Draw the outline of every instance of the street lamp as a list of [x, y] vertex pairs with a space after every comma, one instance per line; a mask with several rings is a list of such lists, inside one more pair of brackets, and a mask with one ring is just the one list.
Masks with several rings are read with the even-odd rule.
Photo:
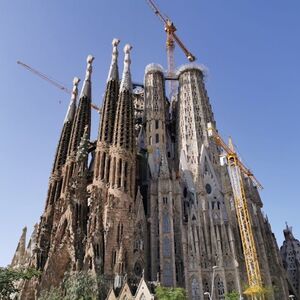
[[212, 267], [213, 271], [212, 277], [211, 292], [211, 299], [210, 300], [214, 299], [213, 298], [214, 292], [214, 281], [215, 271], [218, 267], [219, 266], [214, 266]]
[[212, 300], [211, 296], [209, 292], [204, 292], [204, 295], [207, 295], [209, 298], [209, 300]]
[[296, 299], [295, 298], [295, 296], [293, 295], [289, 295], [289, 298], [292, 300]]

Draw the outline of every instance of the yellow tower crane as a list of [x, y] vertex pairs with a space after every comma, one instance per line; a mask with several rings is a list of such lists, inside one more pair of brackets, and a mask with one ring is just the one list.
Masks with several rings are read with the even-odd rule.
[[189, 61], [192, 62], [196, 60], [196, 58], [186, 47], [180, 39], [175, 32], [178, 31], [177, 30], [173, 22], [167, 17], [162, 14], [153, 0], [146, 0], [149, 5], [156, 15], [157, 15], [164, 25], [164, 29], [167, 35], [166, 45], [167, 55], [168, 78], [171, 79], [170, 84], [170, 92], [172, 96], [175, 91], [175, 84], [174, 80], [175, 72], [174, 51], [175, 47], [175, 41], [182, 50]]
[[248, 209], [244, 186], [242, 176], [245, 175], [251, 179], [253, 183], [257, 188], [262, 189], [262, 186], [252, 173], [241, 161], [235, 151], [231, 139], [229, 141], [229, 145], [226, 144], [218, 133], [213, 127], [211, 123], [208, 123], [208, 135], [214, 139], [217, 145], [221, 147], [226, 153], [227, 162], [229, 175], [234, 197], [235, 206], [244, 255], [249, 286], [243, 294], [248, 295], [253, 299], [264, 299], [261, 273], [258, 260], [257, 252], [252, 229], [251, 225], [251, 221]]

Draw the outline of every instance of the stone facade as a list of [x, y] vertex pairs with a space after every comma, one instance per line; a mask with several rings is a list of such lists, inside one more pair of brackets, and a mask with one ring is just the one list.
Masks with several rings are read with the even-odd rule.
[[286, 229], [283, 231], [285, 239], [282, 246], [280, 247], [280, 251], [283, 262], [284, 267], [287, 272], [290, 294], [293, 294], [295, 297], [295, 299], [300, 299], [300, 242], [294, 237], [292, 232], [292, 228], [286, 225]]
[[[89, 56], [85, 79], [77, 108], [76, 104], [78, 79], [74, 81], [73, 93], [58, 145], [53, 168], [50, 178], [45, 210], [30, 243], [30, 251], [25, 249], [25, 230], [22, 236], [11, 266], [29, 265], [42, 271], [41, 276], [36, 280], [23, 283], [22, 299], [36, 299], [41, 291], [60, 284], [66, 272], [84, 270], [89, 270], [98, 275], [105, 275], [112, 287], [108, 299], [118, 299], [114, 290], [129, 293], [127, 299], [152, 299], [150, 294], [134, 296], [129, 289], [142, 282], [159, 280], [163, 286], [185, 287], [189, 298], [194, 300], [205, 299], [204, 292], [214, 293], [214, 299], [224, 299], [226, 293], [235, 290], [242, 292], [247, 282], [245, 264], [231, 187], [227, 169], [219, 163], [220, 149], [207, 134], [207, 123], [216, 124], [204, 83], [204, 73], [200, 66], [191, 64], [183, 66], [178, 70], [178, 95], [173, 95], [171, 105], [166, 96], [164, 69], [159, 65], [151, 64], [146, 67], [143, 88], [133, 89], [130, 70], [130, 45], [124, 47], [124, 65], [121, 82], [118, 71], [118, 48], [119, 41], [115, 39], [102, 110], [102, 114], [97, 141], [90, 141], [91, 112], [91, 77], [93, 57]], [[275, 238], [268, 222], [262, 212], [262, 202], [256, 189], [248, 178], [243, 178], [264, 285], [275, 288], [267, 299], [288, 299], [288, 292], [285, 275]]]

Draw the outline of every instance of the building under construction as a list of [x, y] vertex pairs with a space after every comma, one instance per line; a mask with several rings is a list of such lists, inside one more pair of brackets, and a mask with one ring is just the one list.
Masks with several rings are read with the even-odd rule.
[[[113, 40], [112, 58], [107, 79], [97, 140], [91, 140], [92, 55], [88, 57], [86, 73], [81, 92], [77, 98], [79, 79], [75, 79], [70, 103], [63, 125], [55, 156], [49, 184], [45, 210], [26, 248], [24, 231], [12, 263], [13, 266], [33, 266], [41, 271], [40, 278], [22, 283], [22, 299], [35, 299], [42, 291], [61, 284], [66, 272], [85, 270], [98, 275], [105, 275], [117, 300], [121, 288], [125, 283], [134, 289], [143, 277], [146, 282], [157, 282], [166, 287], [185, 287], [189, 299], [224, 299], [226, 293], [234, 290], [251, 299], [257, 289], [268, 288], [268, 293], [254, 299], [288, 299], [288, 287], [277, 244], [269, 223], [261, 211], [263, 205], [258, 192], [259, 183], [237, 158], [231, 145], [227, 146], [216, 132], [216, 124], [205, 86], [203, 69], [194, 63], [181, 66], [173, 77], [179, 82], [171, 102], [166, 95], [166, 73], [160, 65], [152, 64], [145, 67], [144, 88], [133, 89], [130, 68], [131, 61], [129, 44], [124, 47], [124, 66], [119, 80], [118, 53], [119, 40]], [[220, 158], [224, 153], [227, 164], [220, 164]]]

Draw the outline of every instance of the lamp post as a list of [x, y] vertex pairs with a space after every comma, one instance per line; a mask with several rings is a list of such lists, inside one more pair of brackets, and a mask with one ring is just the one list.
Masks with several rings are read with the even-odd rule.
[[207, 295], [209, 298], [209, 300], [212, 300], [211, 296], [209, 292], [204, 292], [204, 295]]
[[214, 281], [215, 271], [218, 267], [219, 266], [214, 266], [212, 267], [213, 271], [212, 277], [211, 292], [211, 299], [209, 300], [213, 300], [214, 294]]
[[289, 299], [294, 300], [295, 298], [295, 296], [293, 295], [289, 295]]

